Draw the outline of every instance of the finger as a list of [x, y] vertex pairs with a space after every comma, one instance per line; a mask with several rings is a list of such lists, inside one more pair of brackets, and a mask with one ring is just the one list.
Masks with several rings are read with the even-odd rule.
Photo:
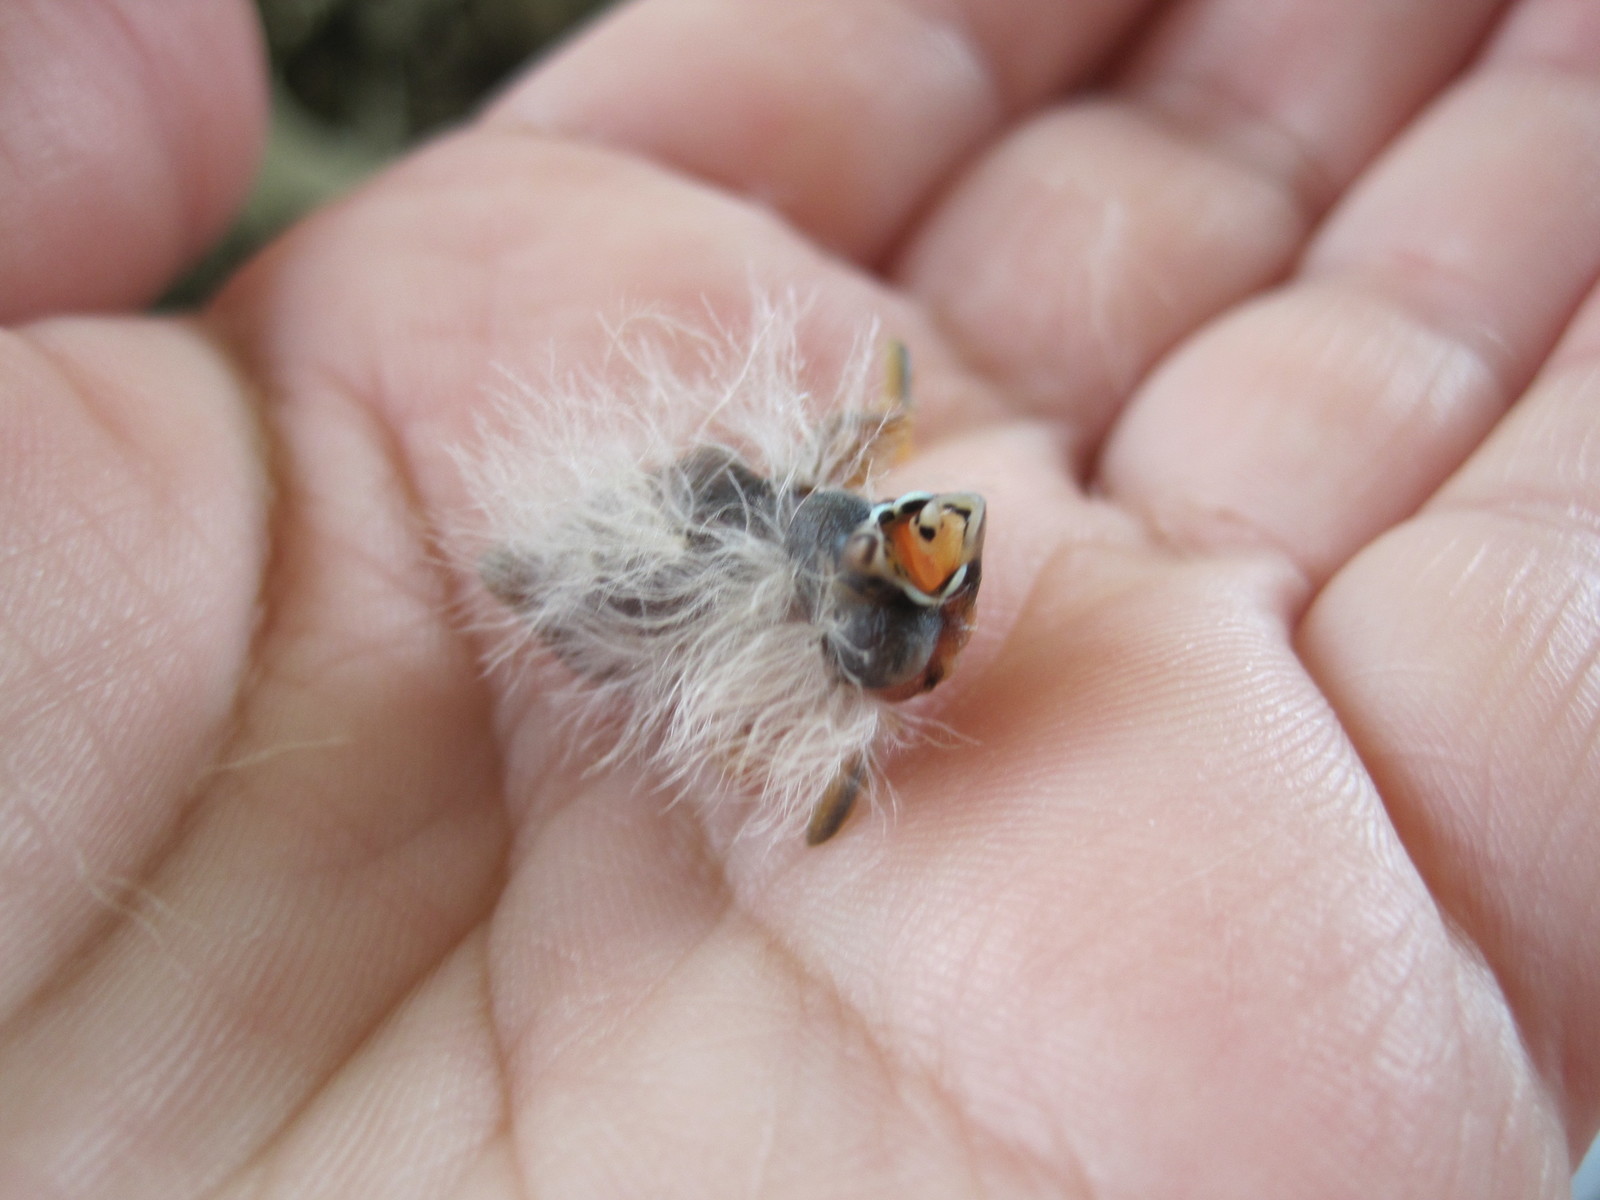
[[894, 272], [932, 311], [969, 358], [1031, 410], [1067, 421], [1087, 458], [1117, 410], [1157, 357], [1209, 316], [1287, 271], [1314, 220], [1398, 126], [1459, 67], [1499, 5], [1491, 0], [1340, 4], [1189, 0], [1160, 21], [1103, 97], [1057, 106], [1005, 139], [968, 170], [914, 233]]
[[[324, 382], [280, 398], [264, 414], [276, 472], [270, 567], [260, 590], [228, 588], [256, 619], [248, 671], [237, 669], [228, 741], [171, 788], [187, 804], [181, 822], [121, 896], [120, 920], [12, 1024], [0, 1049], [0, 1140], [18, 1192], [173, 1196], [205, 1191], [260, 1153], [400, 1000], [483, 915], [494, 889], [504, 830], [495, 753], [477, 661], [450, 624], [444, 584], [413, 519], [407, 493], [370, 414]], [[153, 656], [192, 653], [176, 632], [148, 617]], [[133, 673], [121, 706], [138, 709], [149, 670]], [[186, 439], [183, 451], [204, 460], [213, 447]], [[144, 718], [163, 735], [159, 708]]]
[[984, 136], [1008, 116], [1090, 71], [1151, 0], [1103, 0], [1065, 5], [1045, 0], [958, 0], [828, 0], [754, 5], [733, 0], [655, 0], [625, 8], [512, 91], [490, 114], [490, 120], [618, 146], [770, 205], [815, 239], [861, 261], [876, 259], [933, 186]]
[[59, 322], [0, 337], [0, 663], [0, 928], [0, 1026], [117, 920], [146, 867], [182, 820], [193, 783], [230, 734], [236, 690], [248, 664], [261, 562], [266, 552], [264, 482], [230, 369], [202, 339], [170, 326]]
[[241, 0], [149, 4], [133, 0], [24, 0], [0, 6], [0, 249], [0, 321], [76, 308], [104, 308], [143, 303], [213, 239], [244, 196], [265, 127], [265, 98], [259, 38], [252, 10]]
[[1526, 383], [1600, 267], [1600, 27], [1560, 65], [1543, 58], [1533, 37], [1548, 6], [1528, 7], [1475, 73], [1438, 103], [1333, 215], [1289, 288], [1217, 325], [1166, 366], [1135, 401], [1105, 452], [1104, 475], [1108, 490], [1185, 545], [1267, 547], [1292, 558], [1313, 581], [1323, 578], [1360, 544], [1409, 512], [1462, 460]]
[[1595, 293], [1552, 363], [1515, 410], [1421, 513], [1365, 550], [1334, 578], [1307, 617], [1301, 644], [1384, 794], [1392, 818], [1442, 906], [1483, 951], [1518, 1015], [1523, 1041], [1565, 1109], [1573, 1153], [1580, 1154], [1600, 1119], [1600, 967], [1592, 934], [1600, 900], [1600, 807], [1600, 538], [1600, 371], [1600, 299]]

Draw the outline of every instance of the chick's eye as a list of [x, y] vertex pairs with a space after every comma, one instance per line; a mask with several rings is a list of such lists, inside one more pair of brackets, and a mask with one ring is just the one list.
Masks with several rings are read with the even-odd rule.
[[868, 533], [863, 532], [852, 535], [847, 541], [840, 559], [848, 567], [858, 573], [873, 574], [879, 570], [878, 560], [880, 545], [879, 539]]

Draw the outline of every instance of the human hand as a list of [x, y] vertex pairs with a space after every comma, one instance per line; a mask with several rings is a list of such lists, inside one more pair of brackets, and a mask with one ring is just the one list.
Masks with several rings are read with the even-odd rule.
[[[1572, 0], [1230, 3], [743, 4], [648, 0], [620, 13], [506, 94], [478, 124], [430, 147], [269, 249], [196, 321], [100, 316], [37, 320], [0, 341], [4, 640], [0, 644], [0, 1196], [870, 1195], [1556, 1197], [1596, 1121], [1600, 775], [1600, 483], [1594, 357], [1600, 345], [1600, 18]], [[812, 851], [728, 841], [621, 773], [591, 778], [562, 756], [540, 701], [485, 678], [432, 534], [460, 523], [465, 500], [454, 459], [506, 368], [594, 365], [619, 302], [732, 310], [755, 282], [817, 297], [807, 348], [822, 363], [873, 316], [913, 348], [925, 446], [906, 478], [983, 491], [991, 510], [979, 633], [934, 705], [964, 740], [893, 764], [899, 811]], [[36, 93], [0, 93], [7, 129], [84, 131], [105, 183], [85, 189], [14, 153], [0, 194], [29, 200], [0, 234], [10, 318], [138, 301], [212, 229], [238, 193], [261, 114], [240, 7], [166, 4], [94, 47], [119, 68], [78, 72], [106, 120], [46, 123]], [[37, 28], [0, 21], [9, 58]]]

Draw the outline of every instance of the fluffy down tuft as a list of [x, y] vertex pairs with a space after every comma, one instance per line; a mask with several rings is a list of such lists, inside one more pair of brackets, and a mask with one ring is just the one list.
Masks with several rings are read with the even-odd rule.
[[[530, 639], [566, 672], [556, 695], [560, 712], [589, 734], [615, 739], [600, 754], [601, 765], [636, 759], [672, 791], [715, 803], [752, 800], [744, 832], [785, 836], [804, 828], [812, 807], [853, 763], [872, 781], [881, 755], [899, 739], [905, 721], [882, 700], [844, 682], [822, 650], [823, 629], [797, 609], [796, 566], [783, 548], [782, 531], [795, 502], [812, 488], [869, 485], [871, 434], [890, 420], [879, 386], [874, 330], [861, 340], [828, 397], [813, 395], [803, 380], [794, 303], [758, 303], [747, 334], [699, 331], [645, 317], [620, 330], [606, 374], [538, 392], [518, 387], [500, 428], [463, 464], [486, 523], [489, 547], [478, 565], [484, 582], [510, 613], [498, 657], [520, 656]], [[770, 498], [736, 505], [734, 519], [707, 516], [689, 463], [708, 454], [736, 460], [772, 484]]]

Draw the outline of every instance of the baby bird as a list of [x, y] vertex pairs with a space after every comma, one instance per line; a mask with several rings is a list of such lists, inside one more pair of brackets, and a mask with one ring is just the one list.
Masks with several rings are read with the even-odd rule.
[[[911, 421], [906, 349], [891, 343], [887, 385], [876, 404], [860, 405], [864, 371], [846, 379], [847, 404], [821, 420], [801, 383], [791, 319], [767, 309], [746, 352], [720, 358], [726, 379], [687, 380], [648, 351], [634, 358], [641, 393], [552, 406], [530, 418], [530, 432], [556, 454], [557, 467], [535, 482], [516, 460], [528, 450], [513, 439], [472, 465], [494, 539], [478, 568], [487, 590], [575, 677], [579, 717], [615, 727], [616, 743], [607, 759], [636, 755], [675, 789], [756, 800], [759, 827], [804, 826], [807, 844], [819, 845], [837, 834], [904, 730], [891, 705], [930, 690], [948, 676], [973, 627], [985, 530], [985, 504], [977, 494], [913, 492], [875, 503], [861, 494], [878, 466], [904, 451]], [[664, 413], [697, 413], [686, 443], [665, 426]]]

